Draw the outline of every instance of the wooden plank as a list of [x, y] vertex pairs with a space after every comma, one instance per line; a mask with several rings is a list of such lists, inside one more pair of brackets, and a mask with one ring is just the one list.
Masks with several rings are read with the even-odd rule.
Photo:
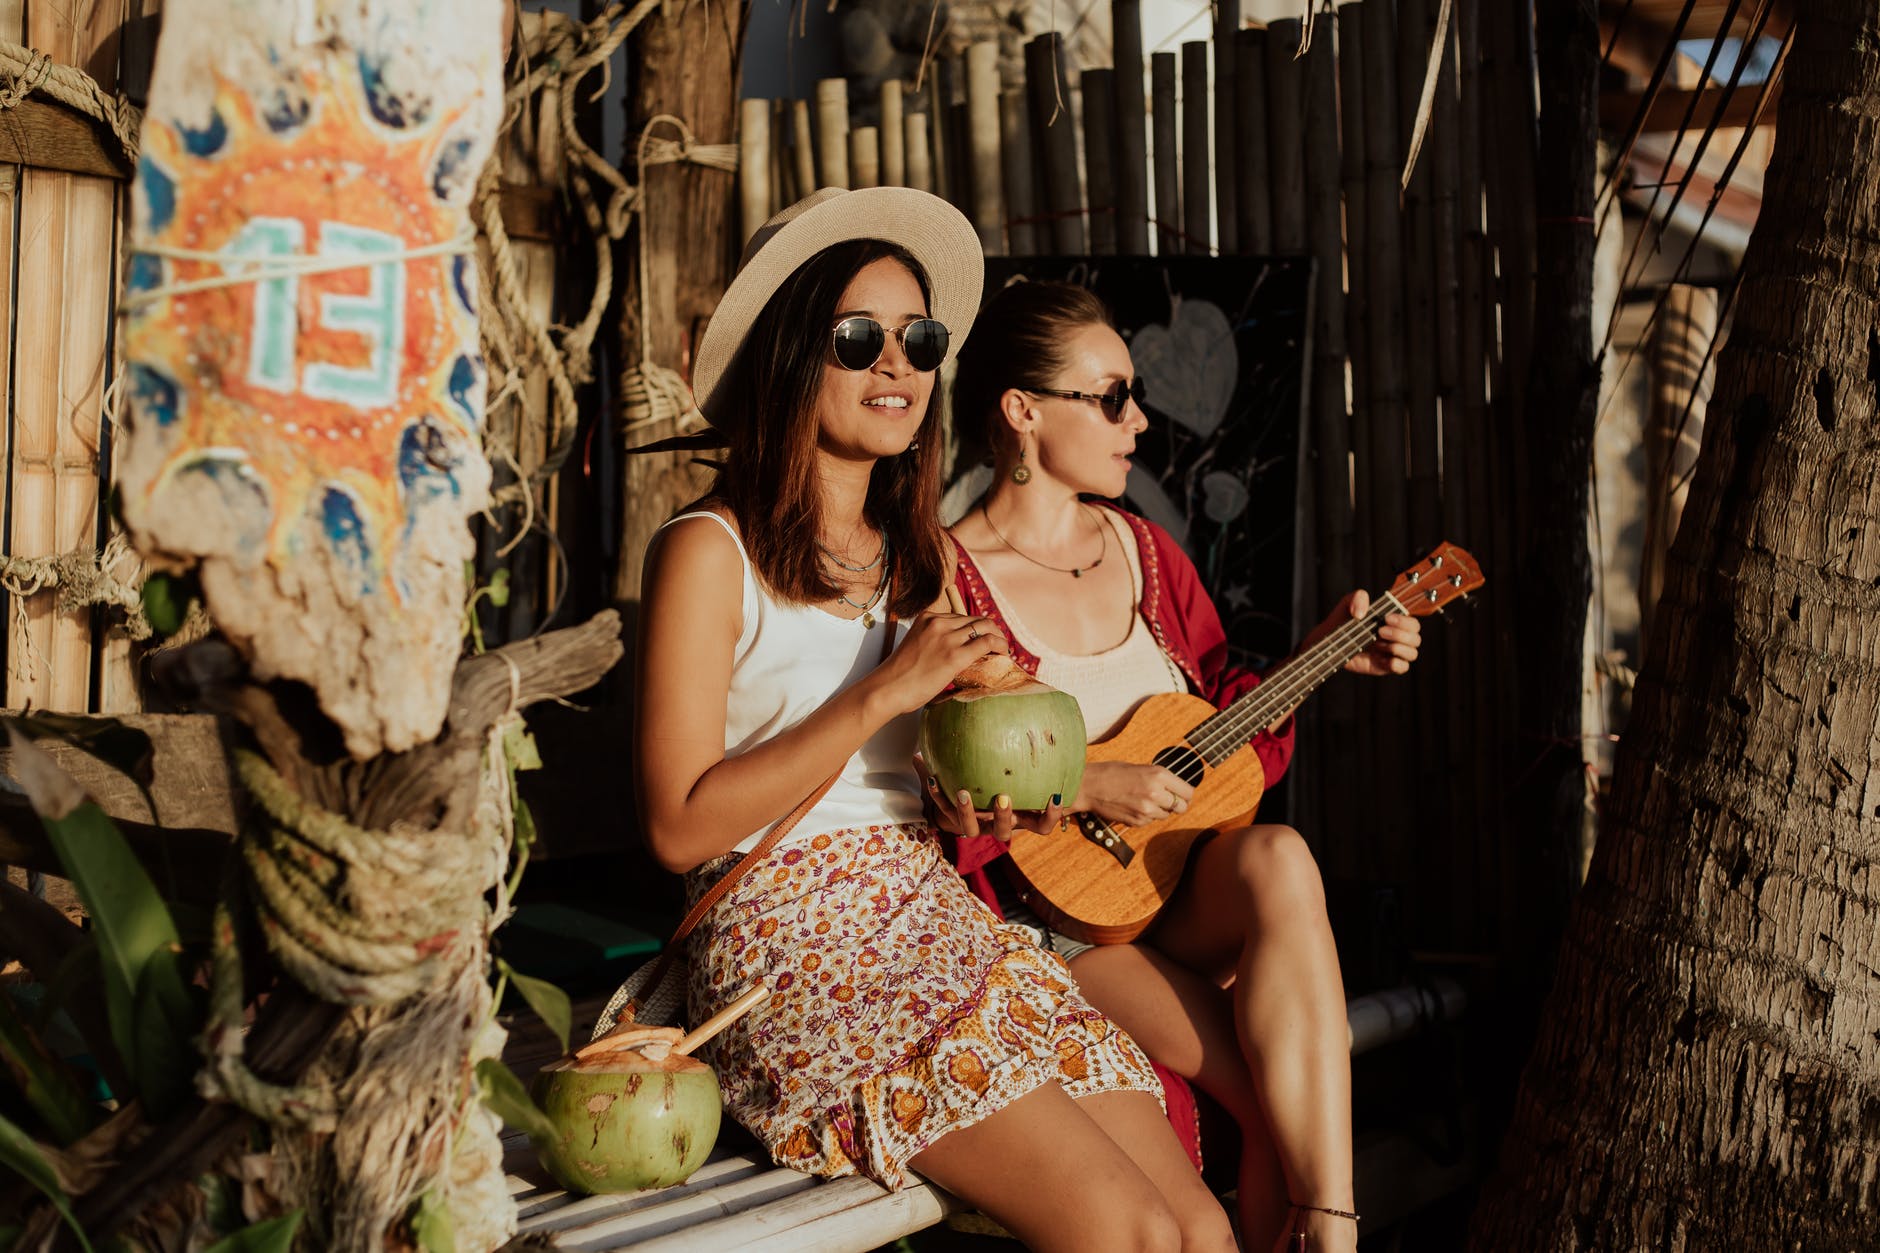
[[569, 1231], [656, 1207], [683, 1198], [718, 1189], [775, 1172], [773, 1164], [743, 1150], [721, 1154], [715, 1149], [710, 1160], [687, 1180], [670, 1187], [637, 1193], [584, 1196], [547, 1189], [532, 1200], [530, 1214], [519, 1215], [518, 1234], [531, 1234]]
[[[55, 740], [41, 741], [41, 745], [111, 817], [228, 833], [237, 831], [233, 791], [217, 721], [208, 715], [122, 714], [116, 720], [149, 736], [155, 753], [150, 798], [156, 808], [154, 814], [134, 782], [89, 754]], [[0, 742], [0, 776], [11, 771], [11, 750]], [[18, 708], [0, 712], [18, 714]]]
[[1301, 22], [1294, 17], [1269, 23], [1264, 44], [1267, 136], [1271, 216], [1271, 245], [1274, 252], [1295, 255], [1306, 251], [1303, 136], [1303, 117], [1305, 85], [1303, 63], [1293, 57], [1301, 38]]
[[793, 1194], [818, 1189], [819, 1179], [795, 1170], [777, 1168], [728, 1184], [661, 1200], [658, 1204], [622, 1213], [556, 1232], [556, 1248], [577, 1253], [598, 1253], [629, 1246], [690, 1248], [696, 1250], [738, 1247], [734, 1244], [699, 1242], [695, 1233], [704, 1231], [723, 1218], [769, 1205]]
[[1234, 37], [1236, 111], [1235, 132], [1237, 155], [1232, 167], [1238, 183], [1235, 200], [1237, 217], [1235, 240], [1242, 253], [1263, 254], [1271, 249], [1271, 204], [1268, 156], [1265, 62], [1266, 31], [1262, 28], [1237, 31]]
[[[1758, 120], [1755, 115], [1759, 92], [1741, 89], [1728, 94], [1719, 85], [1695, 89], [1662, 88], [1643, 118], [1640, 134], [1669, 133], [1684, 128], [1696, 134], [1713, 125], [1719, 128], [1741, 128], [1753, 125], [1774, 126], [1783, 83], [1778, 81], [1769, 89], [1769, 104]], [[1616, 129], [1628, 127], [1646, 93], [1639, 90], [1602, 91], [1599, 98], [1599, 117], [1601, 128]], [[1691, 110], [1689, 122], [1685, 121], [1687, 108]]]
[[133, 171], [115, 134], [105, 124], [43, 95], [32, 95], [21, 101], [0, 118], [0, 161], [17, 163], [48, 171], [58, 171], [127, 180]]
[[[675, 1253], [708, 1249], [737, 1249], [745, 1253], [782, 1253], [787, 1250], [815, 1250], [819, 1253], [862, 1253], [934, 1224], [960, 1205], [931, 1184], [921, 1184], [893, 1193], [868, 1179], [851, 1177], [827, 1182], [791, 1196], [786, 1200], [753, 1207], [658, 1239], [632, 1245], [643, 1253]], [[564, 1240], [563, 1248], [584, 1248]]]
[[[100, 453], [103, 399], [111, 327], [112, 255], [119, 184], [115, 178], [28, 168], [22, 175], [17, 301], [34, 316], [20, 320], [16, 340], [14, 483], [8, 553], [45, 557], [100, 543]], [[25, 604], [21, 654], [10, 657], [7, 704], [78, 712], [91, 708], [93, 643], [90, 612], [62, 612], [49, 591]], [[28, 11], [25, 42], [61, 62], [83, 67], [108, 90], [116, 82], [116, 33], [126, 14], [125, 0], [106, 0], [81, 11], [65, 5], [35, 5]]]
[[499, 201], [505, 229], [512, 240], [555, 244], [565, 242], [566, 236], [557, 193], [551, 188], [537, 185], [505, 181], [500, 186]]
[[1214, 7], [1214, 27], [1211, 43], [1213, 122], [1212, 166], [1215, 172], [1214, 178], [1216, 246], [1220, 256], [1249, 250], [1238, 239], [1239, 185], [1233, 170], [1239, 158], [1237, 68], [1235, 37], [1241, 21], [1241, 0], [1216, 0]]

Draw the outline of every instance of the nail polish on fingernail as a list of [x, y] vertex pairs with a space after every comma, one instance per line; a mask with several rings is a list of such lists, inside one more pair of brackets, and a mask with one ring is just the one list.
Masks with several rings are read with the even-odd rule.
[[1053, 806], [1060, 806], [1062, 803], [1062, 794], [1053, 794], [1049, 803]]
[[957, 801], [963, 806], [970, 806], [972, 801], [971, 792], [965, 789], [961, 789], [956, 795]]
[[998, 809], [1002, 811], [1009, 809], [1011, 805], [1010, 797], [1002, 794], [995, 797], [995, 804]]

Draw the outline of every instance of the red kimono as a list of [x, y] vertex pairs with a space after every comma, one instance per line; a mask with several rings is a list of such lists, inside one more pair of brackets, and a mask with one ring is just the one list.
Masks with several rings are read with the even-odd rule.
[[[1222, 708], [1259, 683], [1259, 675], [1228, 663], [1225, 630], [1190, 558], [1164, 527], [1107, 504], [1121, 517], [1135, 534], [1142, 570], [1142, 594], [1139, 610], [1162, 649], [1186, 676], [1190, 690]], [[1006, 846], [990, 836], [948, 839], [955, 865], [972, 890], [1002, 919], [1004, 912], [994, 880], [985, 867], [1006, 853]], [[995, 621], [1006, 635], [1014, 661], [1035, 675], [1039, 660], [1017, 641], [970, 555], [955, 541], [958, 560], [956, 582], [969, 612]], [[1200, 1165], [1198, 1114], [1188, 1083], [1157, 1063], [1156, 1068], [1164, 1083], [1170, 1120], [1196, 1164]], [[1275, 732], [1261, 731], [1250, 739], [1271, 787], [1287, 769], [1294, 746], [1294, 724], [1290, 718]]]

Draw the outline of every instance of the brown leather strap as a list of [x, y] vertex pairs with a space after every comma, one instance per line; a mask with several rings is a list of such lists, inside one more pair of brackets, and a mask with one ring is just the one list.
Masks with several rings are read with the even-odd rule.
[[[678, 925], [649, 977], [630, 1004], [630, 1008], [638, 1006], [646, 994], [660, 985], [681, 943], [707, 914], [747, 872], [771, 853], [778, 844], [828, 792], [841, 775], [840, 767], [782, 819], [693, 905]], [[892, 652], [897, 619], [891, 614], [885, 619], [881, 656], [877, 663], [884, 662]]]

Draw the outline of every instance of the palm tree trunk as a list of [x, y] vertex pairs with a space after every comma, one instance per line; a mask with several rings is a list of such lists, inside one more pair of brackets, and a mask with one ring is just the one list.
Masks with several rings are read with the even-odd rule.
[[1695, 478], [1618, 764], [1611, 811], [1575, 914], [1497, 1176], [1486, 1190], [1473, 1233], [1477, 1249], [1844, 1249], [1880, 1247], [1880, 602], [1880, 396], [1880, 5], [1873, 0], [1821, 0], [1803, 8], [1785, 82], [1780, 130]]

